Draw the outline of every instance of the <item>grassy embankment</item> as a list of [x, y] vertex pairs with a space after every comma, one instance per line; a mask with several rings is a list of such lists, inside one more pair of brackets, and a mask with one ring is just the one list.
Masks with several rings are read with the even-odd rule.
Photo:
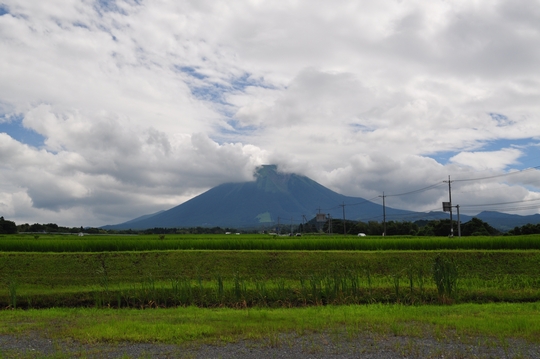
[[[182, 306], [221, 307], [289, 307], [332, 304], [401, 303], [411, 304], [483, 302], [530, 302], [540, 300], [540, 250], [525, 250], [379, 251], [239, 251], [186, 250], [182, 251], [145, 251], [86, 253], [48, 253], [8, 252], [0, 253], [0, 306], [6, 308], [77, 307], [133, 307], [137, 308]], [[450, 289], [436, 285], [433, 273], [436, 257], [442, 258], [457, 271]]]

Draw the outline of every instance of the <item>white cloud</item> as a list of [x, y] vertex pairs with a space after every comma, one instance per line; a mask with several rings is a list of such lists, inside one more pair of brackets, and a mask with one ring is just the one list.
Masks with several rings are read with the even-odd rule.
[[510, 148], [508, 149], [503, 149], [499, 151], [483, 152], [462, 152], [450, 159], [451, 162], [471, 167], [475, 170], [484, 170], [488, 169], [497, 170], [503, 170], [509, 166], [516, 164], [519, 158], [523, 153], [517, 149]]
[[[36, 2], [4, 0], [7, 13], [0, 15], [0, 210], [16, 220], [81, 225], [112, 223], [173, 206], [221, 182], [248, 180], [256, 165], [275, 162], [283, 169], [301, 172], [342, 193], [370, 198], [386, 193], [401, 193], [440, 182], [449, 176], [460, 178], [497, 175], [519, 168], [534, 146], [514, 147], [511, 142], [528, 139], [534, 144], [540, 137], [539, 117], [540, 109], [540, 12], [535, 1], [459, 1], [447, 2], [403, 1], [321, 1], [267, 2], [236, 0], [220, 3], [210, 1], [148, 2], [116, 1], [94, 2], [82, 0]], [[490, 182], [490, 189], [471, 184], [474, 195], [467, 198], [479, 201], [535, 198], [538, 188], [525, 176], [518, 175]], [[389, 205], [401, 208], [425, 210], [436, 208], [447, 194], [443, 185], [411, 197], [391, 197]], [[40, 149], [14, 140], [1, 126], [22, 119], [22, 125], [46, 138]]]

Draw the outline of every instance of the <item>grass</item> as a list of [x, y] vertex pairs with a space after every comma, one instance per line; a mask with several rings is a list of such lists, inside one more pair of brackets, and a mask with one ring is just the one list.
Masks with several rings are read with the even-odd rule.
[[[384, 251], [377, 252], [325, 251], [283, 251], [277, 252], [255, 251], [152, 251], [148, 252], [72, 253], [0, 253], [0, 307], [41, 308], [60, 306], [133, 307], [137, 308], [183, 306], [220, 307], [266, 306], [271, 307], [340, 304], [381, 303], [488, 302], [498, 301], [527, 302], [540, 300], [540, 280], [538, 276], [539, 251]], [[441, 270], [441, 274], [454, 272], [454, 277], [434, 279], [436, 258], [443, 258], [441, 264], [453, 263], [453, 272]]]
[[0, 251], [7, 252], [102, 252], [125, 251], [180, 250], [253, 250], [278, 251], [285, 250], [309, 251], [320, 250], [324, 251], [339, 250], [364, 251], [391, 250], [505, 250], [513, 249], [530, 250], [540, 250], [540, 236], [536, 235], [520, 236], [503, 236], [493, 237], [485, 236], [453, 238], [441, 237], [368, 237], [312, 235], [300, 237], [279, 237], [267, 235], [243, 235], [239, 236], [223, 235], [160, 235], [123, 236], [115, 235], [97, 235], [78, 237], [71, 235], [40, 235], [36, 240], [35, 236], [22, 234], [0, 236]]
[[[375, 238], [367, 241], [357, 238], [277, 238], [257, 236], [238, 236], [230, 239], [223, 236], [151, 237], [86, 237], [82, 240], [67, 236], [0, 237], [0, 307], [14, 310], [0, 310], [0, 334], [25, 335], [33, 332], [54, 339], [70, 338], [83, 343], [118, 343], [125, 342], [189, 344], [232, 342], [243, 339], [266, 340], [276, 346], [284, 338], [283, 333], [332, 333], [353, 338], [356, 334], [371, 333], [380, 337], [401, 335], [423, 338], [443, 338], [490, 337], [504, 344], [508, 337], [540, 343], [540, 251], [535, 248], [538, 237], [474, 237], [466, 244], [455, 239], [417, 238]], [[15, 239], [25, 249], [18, 252], [8, 248]], [[439, 249], [459, 245], [466, 248], [479, 247], [484, 249]], [[368, 247], [358, 251], [359, 243]]]
[[528, 251], [513, 250], [507, 251], [374, 251], [367, 252], [349, 251], [159, 251], [133, 252], [83, 253], [30, 253], [0, 252], [0, 281], [15, 281], [20, 289], [27, 284], [36, 287], [48, 287], [53, 288], [74, 285], [96, 285], [106, 280], [110, 286], [119, 283], [137, 283], [150, 276], [157, 280], [167, 281], [173, 278], [187, 278], [207, 280], [214, 280], [219, 274], [224, 278], [232, 278], [238, 273], [245, 277], [270, 279], [275, 278], [296, 279], [300, 276], [321, 275], [334, 271], [353, 270], [374, 275], [388, 275], [401, 274], [405, 278], [409, 269], [430, 273], [435, 258], [441, 254], [454, 261], [462, 277], [476, 277], [488, 279], [496, 276], [527, 277], [536, 278], [540, 262], [540, 251]]
[[70, 338], [85, 343], [108, 342], [152, 342], [178, 344], [232, 342], [244, 339], [257, 339], [268, 338], [277, 333], [295, 333], [302, 335], [306, 333], [341, 330], [350, 334], [367, 332], [382, 335], [402, 335], [416, 337], [439, 336], [443, 333], [450, 333], [457, 337], [469, 337], [516, 338], [540, 344], [540, 302], [522, 304], [463, 304], [451, 306], [414, 306], [392, 305], [334, 306], [279, 309], [262, 308], [237, 310], [224, 308], [204, 309], [193, 307], [171, 309], [141, 310], [123, 309], [119, 310], [97, 309], [63, 309], [0, 311], [0, 334], [23, 334], [37, 331], [50, 338]]

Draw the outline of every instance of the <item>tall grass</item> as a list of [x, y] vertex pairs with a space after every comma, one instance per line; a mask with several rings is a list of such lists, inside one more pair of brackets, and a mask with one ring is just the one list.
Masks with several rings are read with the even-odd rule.
[[458, 292], [453, 284], [449, 289], [444, 279], [442, 284], [434, 274], [406, 277], [399, 273], [382, 276], [360, 271], [342, 271], [298, 277], [294, 279], [267, 279], [244, 277], [238, 274], [231, 277], [218, 276], [213, 280], [194, 280], [190, 278], [175, 278], [167, 280], [159, 280], [151, 276], [144, 277], [137, 283], [112, 285], [108, 287], [98, 286], [81, 288], [77, 290], [62, 290], [43, 293], [29, 291], [20, 296], [18, 288], [10, 286], [6, 296], [0, 295], [0, 307], [9, 308], [86, 307], [107, 308], [144, 308], [189, 306], [242, 308], [247, 307], [287, 307], [381, 303], [420, 304], [506, 301], [511, 302], [540, 300], [540, 288], [537, 281], [517, 285], [506, 277], [501, 277], [494, 280], [485, 280], [481, 278], [465, 278]]
[[17, 308], [17, 283], [14, 279], [10, 279], [8, 282], [9, 302], [9, 307], [15, 309]]
[[78, 239], [72, 236], [43, 236], [38, 241], [29, 236], [19, 236], [13, 235], [0, 238], [0, 251], [9, 252], [99, 252], [122, 251], [177, 250], [301, 250], [309, 251], [314, 250], [363, 250], [367, 251], [382, 250], [452, 250], [456, 249], [475, 250], [540, 249], [540, 235], [523, 236], [473, 237], [452, 238], [440, 237], [360, 237], [341, 236], [337, 237], [319, 236], [289, 237], [273, 237], [262, 235], [227, 236], [223, 235], [203, 235], [169, 236], [165, 238], [161, 238], [155, 235], [133, 236], [86, 236]]
[[468, 301], [477, 302], [500, 301], [523, 301], [540, 300], [540, 280], [536, 277], [503, 275], [489, 280], [478, 277], [465, 278], [459, 293], [456, 289], [458, 274], [454, 261], [443, 255], [437, 255], [433, 260], [431, 273], [425, 270], [423, 265], [411, 265], [397, 272], [385, 274], [373, 273], [371, 269], [336, 267], [325, 272], [306, 274], [299, 273], [293, 278], [265, 278], [243, 274], [238, 271], [229, 276], [218, 273], [212, 280], [205, 280], [198, 274], [194, 277], [178, 277], [167, 279], [156, 277], [150, 273], [142, 274], [139, 281], [128, 284], [111, 284], [105, 260], [100, 260], [98, 266], [97, 287], [75, 291], [61, 291], [48, 295], [37, 293], [25, 296], [27, 302], [17, 303], [17, 288], [13, 281], [8, 282], [9, 295], [5, 304], [0, 295], [0, 306], [41, 308], [55, 306], [93, 306], [97, 308], [143, 308], [188, 306], [209, 307], [285, 307], [389, 303], [412, 304], [452, 303]]
[[[450, 302], [529, 301], [540, 300], [540, 280], [538, 275], [539, 251], [374, 251], [161, 251], [147, 252], [69, 253], [0, 253], [0, 308], [14, 308], [65, 306], [121, 307], [137, 308], [183, 306], [220, 307], [266, 306], [270, 307], [370, 303], [408, 303], [412, 304]], [[456, 278], [444, 263], [454, 263], [459, 270]], [[456, 291], [456, 281], [452, 279], [459, 278], [459, 291]], [[16, 279], [16, 286], [9, 280]]]
[[450, 300], [454, 298], [456, 287], [458, 275], [457, 268], [454, 261], [440, 255], [435, 258], [433, 265], [433, 276], [438, 293], [440, 302], [446, 303]]

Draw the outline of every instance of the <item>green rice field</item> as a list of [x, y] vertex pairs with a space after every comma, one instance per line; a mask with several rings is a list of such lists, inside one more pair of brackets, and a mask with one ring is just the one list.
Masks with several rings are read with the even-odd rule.
[[257, 235], [145, 235], [122, 236], [118, 235], [89, 235], [82, 237], [71, 235], [23, 234], [19, 235], [0, 235], [0, 252], [101, 252], [124, 251], [179, 250], [257, 250], [278, 251], [285, 250], [308, 251], [316, 250], [323, 251], [344, 250], [361, 251], [394, 250], [512, 250], [516, 249], [527, 250], [540, 250], [540, 235], [508, 236], [449, 237], [401, 237], [397, 236], [383, 237], [329, 236], [319, 236], [307, 235], [300, 237], [286, 237], [261, 234]]

